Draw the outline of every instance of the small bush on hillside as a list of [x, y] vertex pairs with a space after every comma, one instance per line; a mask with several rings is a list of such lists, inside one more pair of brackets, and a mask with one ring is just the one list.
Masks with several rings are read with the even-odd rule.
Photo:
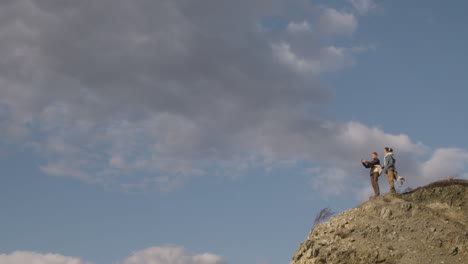
[[313, 227], [314, 227], [327, 219], [335, 214], [335, 212], [332, 212], [330, 208], [326, 207], [328, 208], [323, 208], [317, 215], [315, 218]]

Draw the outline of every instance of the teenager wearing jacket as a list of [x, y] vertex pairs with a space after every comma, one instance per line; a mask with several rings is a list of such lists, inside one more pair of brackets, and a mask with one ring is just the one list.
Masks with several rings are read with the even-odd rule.
[[374, 190], [374, 197], [380, 196], [380, 192], [378, 182], [378, 178], [380, 175], [380, 161], [378, 158], [378, 153], [376, 152], [372, 153], [372, 159], [371, 161], [360, 160], [364, 167], [369, 168], [370, 168], [370, 177], [372, 186]]
[[384, 150], [384, 165], [382, 169], [383, 172], [386, 173], [388, 182], [390, 186], [390, 190], [391, 194], [396, 192], [394, 185], [394, 179], [396, 179], [395, 172], [395, 160], [393, 156], [393, 151], [391, 148], [385, 147]]

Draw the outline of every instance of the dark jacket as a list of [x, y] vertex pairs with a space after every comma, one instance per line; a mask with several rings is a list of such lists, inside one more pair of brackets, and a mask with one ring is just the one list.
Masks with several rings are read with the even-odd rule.
[[377, 158], [373, 159], [372, 161], [368, 161], [362, 162], [363, 166], [367, 168], [370, 168], [370, 175], [374, 174], [373, 173], [373, 170], [375, 165], [380, 165], [380, 160]]

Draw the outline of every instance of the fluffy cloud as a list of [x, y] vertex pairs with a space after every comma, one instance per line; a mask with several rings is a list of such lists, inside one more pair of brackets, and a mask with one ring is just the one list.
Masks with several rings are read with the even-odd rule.
[[332, 166], [330, 167], [319, 167], [311, 168], [307, 169], [305, 173], [312, 176], [311, 180], [311, 184], [314, 189], [318, 190], [322, 190], [322, 193], [328, 195], [338, 196], [349, 192], [349, 187], [353, 185], [348, 184], [349, 182], [345, 180], [349, 176], [345, 170], [337, 167]]
[[[200, 254], [191, 254], [186, 249], [179, 247], [152, 247], [139, 251], [135, 252], [129, 257], [121, 262], [123, 264], [227, 264], [227, 262], [220, 256], [208, 253]], [[64, 256], [56, 254], [43, 254], [25, 251], [17, 251], [10, 254], [0, 254], [0, 264], [23, 264], [27, 263], [42, 264], [93, 264], [76, 258]]]
[[[418, 175], [421, 177], [420, 182], [427, 183], [443, 178], [460, 177], [467, 178], [466, 175], [460, 175], [460, 173], [465, 172], [468, 168], [468, 153], [466, 150], [454, 148], [440, 148], [442, 149], [437, 149], [433, 152], [431, 157], [426, 161], [419, 165], [418, 169], [419, 171]], [[413, 180], [409, 174], [409, 181]]]
[[[276, 36], [260, 31], [258, 25], [263, 17], [286, 12], [278, 1], [205, 1], [202, 5], [187, 1], [113, 1], [107, 0], [58, 3], [51, 1], [17, 0], [1, 3], [0, 35], [5, 41], [0, 50], [0, 130], [9, 138], [3, 138], [3, 143], [20, 142], [36, 150], [46, 161], [41, 167], [42, 171], [51, 175], [72, 177], [90, 183], [119, 186], [128, 189], [152, 186], [167, 191], [176, 188], [193, 176], [201, 176], [214, 167], [234, 174], [250, 166], [259, 159], [271, 164], [274, 156], [285, 157], [284, 153], [273, 153], [269, 137], [279, 141], [308, 133], [287, 126], [301, 126], [301, 122], [307, 121], [306, 130], [320, 129], [321, 123], [314, 121], [316, 113], [309, 113], [307, 119], [301, 116], [304, 108], [329, 101], [330, 92], [321, 87], [317, 74], [346, 66], [349, 55], [344, 48], [321, 45], [329, 37], [324, 35], [315, 40], [306, 35], [302, 41], [288, 37], [288, 30]], [[323, 29], [339, 32], [350, 31], [346, 23], [355, 20], [348, 14], [328, 9], [321, 11], [325, 22], [330, 22], [333, 28]], [[301, 24], [290, 23], [289, 30], [306, 30], [310, 25], [306, 22]], [[282, 128], [280, 134], [268, 130], [272, 127]], [[303, 49], [299, 43], [308, 43], [310, 47]], [[136, 174], [140, 177], [127, 177]]]
[[348, 64], [352, 64], [352, 59], [348, 51], [343, 48], [338, 48], [334, 46], [323, 47], [316, 56], [315, 58], [306, 58], [299, 56], [293, 52], [290, 45], [286, 43], [281, 43], [279, 44], [273, 44], [272, 47], [273, 53], [280, 62], [290, 67], [299, 73], [308, 74], [319, 74], [324, 72], [337, 70]]
[[352, 13], [348, 13], [343, 11], [339, 11], [335, 9], [331, 8], [326, 8], [320, 18], [320, 23], [321, 29], [330, 34], [351, 34], [355, 32], [357, 28], [358, 24], [356, 17]]
[[227, 262], [220, 256], [212, 254], [207, 253], [196, 255], [194, 255], [188, 252], [183, 248], [175, 247], [154, 247], [146, 249], [134, 253], [122, 263], [124, 264], [226, 264]]
[[288, 65], [295, 70], [299, 72], [308, 73], [319, 73], [321, 69], [320, 61], [308, 60], [300, 57], [293, 53], [289, 44], [285, 43], [279, 44], [273, 44], [272, 47], [274, 53], [280, 62], [285, 63], [283, 64]]
[[[324, 158], [321, 164], [307, 169], [305, 174], [310, 176], [310, 184], [312, 188], [320, 190], [322, 194], [331, 195], [348, 195], [353, 192], [361, 200], [367, 199], [373, 193], [368, 175], [369, 171], [360, 165], [360, 159], [371, 160], [370, 153], [376, 151], [381, 154], [381, 162], [383, 162], [383, 146], [391, 146], [394, 150], [396, 161], [396, 167], [400, 175], [406, 178], [406, 182], [402, 189], [409, 187], [415, 188], [437, 180], [441, 180], [454, 176], [458, 178], [467, 178], [468, 151], [455, 148], [444, 148], [433, 150], [421, 143], [412, 142], [408, 136], [403, 134], [397, 135], [389, 134], [378, 128], [371, 128], [356, 122], [350, 122], [346, 125], [332, 130], [341, 131], [328, 141], [326, 146], [319, 146]], [[386, 177], [383, 173], [379, 180], [382, 193], [386, 192], [387, 184]]]
[[21, 251], [17, 251], [10, 254], [0, 254], [0, 264], [23, 264], [27, 263], [42, 264], [91, 264], [90, 262], [86, 262], [79, 259], [78, 258], [68, 257], [56, 254], [42, 254], [33, 252]]
[[[320, 73], [334, 71], [353, 64], [353, 55], [362, 48], [332, 46], [334, 35], [348, 36], [357, 30], [358, 22], [353, 14], [330, 8], [314, 8], [309, 18], [291, 17], [291, 21], [308, 21], [297, 24], [293, 22], [282, 32], [270, 34], [260, 26], [263, 17], [288, 13], [280, 1], [253, 0], [229, 1], [211, 0], [196, 4], [187, 0], [137, 1], [113, 0], [61, 2], [52, 1], [18, 0], [0, 2], [0, 37], [4, 40], [0, 50], [0, 128], [3, 144], [22, 144], [34, 149], [45, 161], [40, 168], [49, 175], [72, 177], [88, 183], [121, 188], [130, 191], [156, 188], [162, 191], [171, 191], [193, 178], [209, 174], [237, 175], [252, 167], [270, 168], [293, 164], [298, 161], [329, 163], [339, 172], [354, 162], [356, 153], [369, 153], [370, 148], [392, 145], [406, 156], [428, 147], [412, 142], [407, 135], [392, 135], [356, 122], [347, 123], [330, 121], [314, 110], [331, 101], [332, 93], [322, 86], [319, 77]], [[316, 176], [330, 171], [320, 169], [310, 171]], [[290, 31], [301, 31], [305, 34], [294, 34]]]
[[364, 14], [367, 13], [373, 9], [375, 9], [377, 5], [374, 1], [375, 0], [349, 0], [353, 6], [360, 14]]
[[287, 29], [290, 32], [294, 33], [307, 32], [311, 30], [311, 28], [310, 24], [306, 21], [303, 21], [299, 23], [291, 22], [288, 24]]

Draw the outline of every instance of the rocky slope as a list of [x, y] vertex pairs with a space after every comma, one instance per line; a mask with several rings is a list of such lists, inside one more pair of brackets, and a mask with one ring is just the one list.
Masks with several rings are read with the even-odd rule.
[[343, 212], [311, 230], [306, 240], [300, 245], [298, 250], [294, 255], [290, 264], [304, 264], [321, 263], [336, 264], [340, 263], [347, 264], [361, 263], [414, 264], [442, 263], [449, 264], [468, 264], [468, 180], [446, 180], [433, 183], [404, 194], [387, 194], [368, 201], [355, 208]]

